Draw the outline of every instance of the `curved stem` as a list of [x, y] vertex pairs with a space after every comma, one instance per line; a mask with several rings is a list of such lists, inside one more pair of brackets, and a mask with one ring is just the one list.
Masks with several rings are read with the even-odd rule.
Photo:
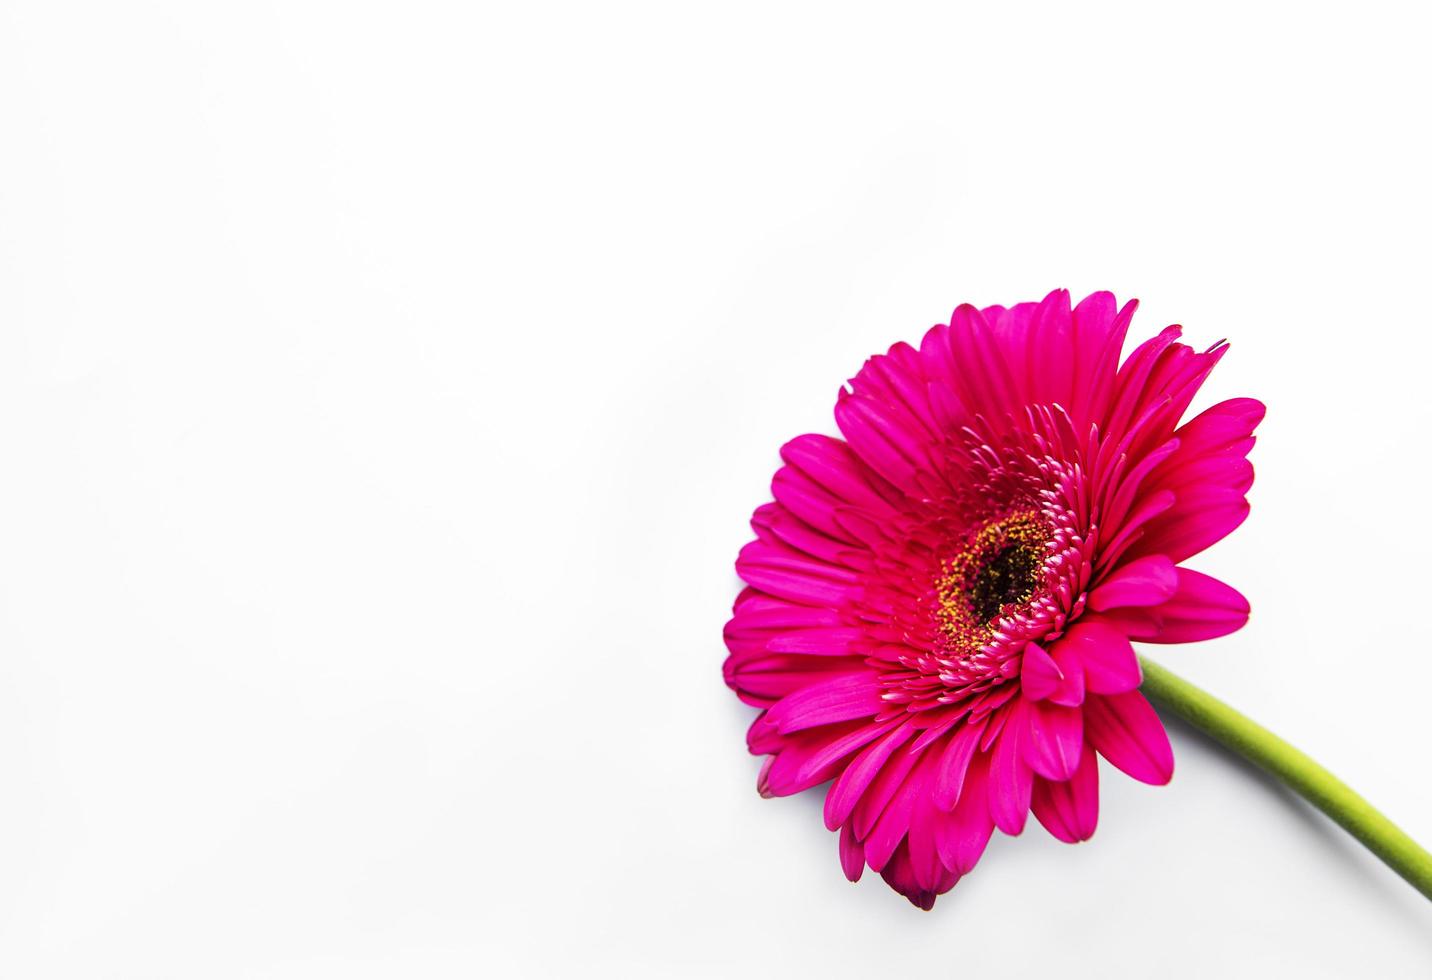
[[1432, 900], [1432, 855], [1340, 780], [1302, 752], [1217, 699], [1150, 660], [1140, 656], [1144, 679], [1141, 690], [1150, 698], [1258, 766], [1271, 773], [1335, 821], [1428, 898]]

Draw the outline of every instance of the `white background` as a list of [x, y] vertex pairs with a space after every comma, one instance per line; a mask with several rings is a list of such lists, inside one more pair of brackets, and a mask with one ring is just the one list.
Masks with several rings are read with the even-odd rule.
[[1247, 393], [1267, 401], [1250, 521], [1195, 564], [1243, 588], [1256, 611], [1239, 635], [1158, 655], [1325, 761], [1422, 841], [1432, 841], [1429, 771], [1429, 270], [1432, 266], [1427, 24], [1420, 5], [865, 6], [0, 2], [0, 975], [7, 978], [888, 977], [1425, 977], [1432, 973], [1432, 912], [1419, 896], [1305, 805], [1175, 724], [1175, 782], [1150, 790], [1106, 769], [1099, 833], [1075, 849], [1032, 829], [994, 844], [980, 867], [926, 915], [870, 877], [845, 883], [818, 797], [761, 801], [742, 734], [753, 713], [721, 686], [721, 628], [738, 584], [730, 566], [789, 435], [830, 430], [834, 392], [868, 354], [919, 335], [958, 304], [1035, 300], [1056, 285], [1142, 297], [1135, 335], [1180, 321], [1194, 344], [1234, 341], [1201, 402]]

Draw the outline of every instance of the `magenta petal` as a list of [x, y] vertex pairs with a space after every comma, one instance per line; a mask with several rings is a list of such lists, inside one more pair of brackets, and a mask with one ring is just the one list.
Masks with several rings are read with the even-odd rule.
[[931, 345], [929, 334], [920, 347], [933, 374], [951, 377], [968, 406], [997, 417], [1015, 413], [1025, 402], [1025, 383], [1011, 372], [1002, 348], [995, 338], [995, 332], [980, 311], [964, 303], [952, 313], [948, 327], [930, 331], [939, 338]]
[[[904, 748], [893, 754], [890, 760], [884, 765], [861, 797], [852, 814], [853, 828], [856, 836], [867, 843], [867, 860], [869, 856], [868, 840], [877, 823], [905, 784], [906, 778], [923, 756]], [[879, 870], [872, 862], [872, 869]]]
[[747, 743], [748, 749], [752, 754], [759, 755], [767, 754], [779, 751], [783, 744], [787, 741], [769, 721], [767, 714], [763, 712], [752, 722], [747, 732]]
[[968, 768], [975, 753], [979, 740], [985, 729], [985, 722], [962, 724], [951, 737], [941, 757], [933, 787], [933, 800], [939, 808], [948, 811], [954, 807], [960, 797]]
[[989, 778], [990, 815], [1001, 831], [1012, 836], [1021, 834], [1028, 816], [1034, 774], [1024, 760], [1022, 743], [1027, 737], [1023, 702], [1015, 702], [1010, 715], [992, 750]]
[[782, 458], [812, 482], [838, 501], [857, 505], [879, 512], [888, 511], [888, 504], [872, 484], [880, 479], [861, 463], [846, 444], [829, 436], [808, 434], [789, 441], [781, 450]]
[[1249, 603], [1238, 591], [1215, 578], [1186, 568], [1178, 568], [1179, 586], [1172, 599], [1153, 610], [1156, 625], [1150, 631], [1133, 633], [1134, 638], [1142, 641], [1162, 643], [1181, 643], [1215, 638], [1236, 631], [1246, 623], [1249, 615]]
[[904, 896], [916, 907], [926, 911], [932, 909], [938, 896], [953, 886], [958, 876], [940, 870], [937, 884], [931, 888], [924, 887], [921, 882], [920, 873], [915, 866], [908, 843], [902, 843], [879, 873], [890, 887]]
[[[1103, 548], [1099, 563], [1106, 567], [1112, 567], [1123, 554], [1136, 544], [1142, 547], [1142, 539], [1146, 534], [1146, 526], [1171, 510], [1177, 499], [1172, 491], [1164, 489], [1141, 498], [1125, 519], [1120, 529]], [[1145, 549], [1158, 552], [1164, 549]]]
[[1027, 713], [1028, 725], [1028, 740], [1024, 746], [1024, 757], [1034, 771], [1047, 779], [1066, 780], [1072, 776], [1079, 764], [1084, 741], [1083, 726], [1083, 712], [1081, 708], [1060, 706], [1049, 702], [1032, 702]]
[[1141, 552], [1159, 552], [1167, 555], [1176, 562], [1197, 554], [1222, 539], [1242, 524], [1249, 514], [1250, 506], [1239, 490], [1221, 488], [1176, 497], [1178, 507], [1150, 526], [1147, 535], [1138, 544], [1135, 550]]
[[1098, 694], [1117, 694], [1137, 688], [1143, 680], [1137, 657], [1127, 636], [1117, 629], [1095, 618], [1085, 618], [1076, 623], [1057, 644], [1057, 650], [1075, 652], [1082, 666], [1088, 691]]
[[737, 662], [733, 658], [727, 662], [727, 683], [735, 688], [742, 699], [759, 707], [769, 707], [784, 697], [815, 682], [834, 678], [845, 674], [847, 670], [831, 671], [813, 671], [803, 665], [792, 662], [792, 658], [770, 658], [749, 662]]
[[890, 721], [857, 726], [848, 734], [830, 738], [826, 745], [805, 761], [797, 774], [797, 779], [804, 779], [847, 757], [900, 724], [899, 718]]
[[[1069, 408], [1076, 419], [1088, 419], [1090, 403], [1101, 386], [1101, 361], [1118, 309], [1116, 299], [1112, 293], [1104, 291], [1094, 293], [1084, 298], [1072, 311], [1072, 323], [1074, 339], [1074, 355], [1070, 364], [1072, 398]], [[1113, 373], [1111, 364], [1107, 372], [1111, 383]]]
[[921, 783], [911, 816], [906, 843], [916, 883], [922, 890], [935, 891], [947, 875], [937, 850], [936, 835], [937, 823], [949, 820], [949, 815], [937, 809], [931, 799], [930, 784], [933, 777], [933, 766], [938, 760], [935, 753], [928, 753], [916, 774]]
[[1063, 678], [1054, 691], [1048, 695], [1048, 700], [1056, 704], [1068, 706], [1078, 706], [1084, 702], [1086, 692], [1084, 670], [1077, 648], [1056, 642], [1051, 651], [1051, 655]]
[[936, 825], [936, 844], [942, 863], [953, 872], [964, 875], [974, 868], [992, 836], [994, 824], [989, 812], [988, 793], [988, 777], [989, 755], [979, 755], [972, 762], [961, 797], [949, 819]]
[[[1022, 357], [1026, 366], [1025, 373], [1031, 380], [1028, 397], [1031, 401], [1070, 406], [1080, 365], [1079, 351], [1075, 345], [1070, 293], [1061, 289], [1049, 293], [1034, 312]], [[1020, 358], [1009, 357], [1011, 365], [1019, 364]]]
[[840, 617], [834, 610], [817, 608], [789, 603], [748, 588], [743, 591], [733, 610], [733, 618], [727, 623], [725, 632], [729, 640], [733, 634], [761, 631], [839, 626]]
[[1114, 391], [1119, 358], [1132, 317], [1138, 306], [1138, 300], [1131, 300], [1106, 320], [1103, 296], [1107, 296], [1109, 305], [1117, 306], [1113, 296], [1107, 293], [1091, 295], [1074, 309], [1075, 326], [1082, 343], [1087, 343], [1093, 356], [1086, 359], [1075, 388], [1073, 412], [1075, 418], [1082, 421], [1102, 419], [1106, 417]]
[[1178, 450], [1151, 473], [1149, 487], [1170, 490], [1178, 497], [1175, 507], [1151, 525], [1149, 538], [1134, 547], [1136, 553], [1165, 553], [1177, 563], [1209, 545], [1236, 527], [1247, 507], [1242, 497], [1253, 481], [1253, 466], [1244, 458], [1255, 443], [1252, 433], [1264, 415], [1264, 408], [1257, 400], [1242, 398], [1216, 404], [1177, 430]]
[[736, 563], [738, 573], [748, 584], [779, 598], [810, 606], [834, 606], [858, 594], [859, 577], [849, 569], [817, 560], [785, 546], [757, 539], [743, 548]]
[[1079, 764], [1071, 778], [1065, 781], [1036, 780], [1032, 796], [1031, 809], [1042, 825], [1056, 838], [1067, 843], [1075, 843], [1089, 839], [1096, 829], [1098, 814], [1098, 790], [1097, 757], [1092, 747], [1086, 743], [1082, 750]]
[[865, 633], [859, 629], [840, 627], [822, 627], [811, 629], [790, 629], [772, 636], [765, 644], [765, 649], [772, 653], [784, 653], [820, 656], [847, 656], [857, 653], [862, 645], [869, 642]]
[[1107, 577], [1089, 594], [1089, 607], [1097, 612], [1120, 607], [1140, 607], [1157, 605], [1166, 601], [1174, 595], [1178, 583], [1176, 570], [1172, 561], [1165, 555], [1149, 555], [1126, 564]]
[[941, 741], [948, 732], [964, 719], [952, 717], [921, 730], [919, 735], [911, 746], [911, 752], [918, 752], [937, 741]]
[[850, 882], [857, 882], [862, 876], [865, 864], [863, 845], [855, 838], [851, 827], [848, 822], [840, 827], [839, 840], [839, 852], [842, 869]]
[[835, 411], [837, 425], [853, 450], [869, 467], [893, 484], [907, 490], [914, 490], [918, 485], [916, 474], [928, 465], [923, 456], [873, 400], [841, 390]]
[[764, 796], [788, 796], [830, 779], [834, 775], [838, 759], [823, 766], [809, 766], [811, 758], [823, 752], [831, 741], [843, 737], [850, 729], [860, 726], [857, 721], [836, 728], [802, 732], [781, 738], [779, 744], [761, 748], [760, 751], [775, 752], [762, 772], [758, 782], [758, 791]]
[[1266, 415], [1266, 407], [1257, 399], [1242, 397], [1225, 400], [1210, 407], [1180, 428], [1179, 435], [1188, 456], [1216, 453], [1231, 450], [1238, 451], [1243, 441], [1250, 436]]
[[823, 533], [836, 538], [843, 538], [845, 533], [834, 519], [835, 510], [841, 506], [841, 500], [833, 496], [794, 466], [787, 466], [777, 471], [772, 481], [771, 490], [776, 501], [797, 518]]
[[1172, 750], [1165, 729], [1151, 705], [1138, 691], [1129, 691], [1122, 694], [1090, 697], [1086, 706], [1086, 730], [1093, 747], [1112, 764], [1137, 780], [1154, 785], [1164, 785], [1171, 779], [1174, 765]]
[[926, 790], [924, 777], [919, 767], [907, 774], [903, 782], [879, 817], [870, 833], [863, 842], [865, 849], [866, 860], [871, 869], [878, 872], [883, 869], [909, 830], [913, 812], [919, 798]]
[[759, 508], [752, 518], [752, 527], [763, 540], [780, 542], [807, 557], [839, 566], [860, 569], [866, 560], [862, 551], [847, 541], [831, 537], [815, 529], [782, 506], [772, 503]]
[[851, 673], [810, 685], [786, 696], [769, 710], [767, 717], [783, 734], [801, 730], [861, 718], [872, 718], [885, 706], [881, 696], [884, 689], [876, 674], [868, 671]]
[[886, 763], [895, 750], [912, 736], [914, 731], [912, 726], [904, 725], [867, 747], [844, 770], [828, 790], [824, 810], [824, 815], [827, 828], [833, 830], [846, 822], [870, 785], [882, 771]]
[[1026, 646], [1022, 655], [1021, 686], [1024, 695], [1031, 700], [1038, 700], [1048, 696], [1056, 691], [1064, 677], [1058, 666], [1046, 651], [1032, 640]]

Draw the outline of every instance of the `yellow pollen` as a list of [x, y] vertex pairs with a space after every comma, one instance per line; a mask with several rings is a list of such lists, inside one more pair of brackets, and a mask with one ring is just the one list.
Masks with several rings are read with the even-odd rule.
[[961, 656], [973, 654], [990, 641], [1000, 618], [1013, 614], [1022, 605], [1031, 600], [1040, 584], [1040, 574], [1051, 531], [1038, 512], [1026, 509], [989, 522], [968, 538], [955, 554], [943, 562], [936, 586], [936, 622], [949, 644], [949, 651]]

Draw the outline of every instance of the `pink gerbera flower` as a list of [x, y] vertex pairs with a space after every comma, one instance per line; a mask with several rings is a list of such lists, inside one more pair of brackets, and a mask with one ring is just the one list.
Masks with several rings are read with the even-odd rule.
[[1249, 604], [1230, 586], [1181, 564], [1243, 522], [1254, 471], [1246, 458], [1265, 408], [1247, 397], [1222, 402], [1179, 425], [1196, 391], [1227, 349], [1221, 342], [1201, 354], [1179, 342], [1173, 325], [1118, 362], [1136, 302], [1119, 309], [1111, 293], [1094, 293], [1074, 308], [1062, 289], [1035, 303], [980, 309], [965, 305], [926, 334], [918, 349], [902, 343], [869, 360], [838, 398], [834, 416], [844, 439], [804, 434], [783, 446], [771, 502], [754, 513], [755, 539], [741, 551], [736, 569], [746, 583], [726, 629], [725, 680], [743, 700], [762, 709], [747, 734], [751, 752], [768, 756], [757, 782], [762, 795], [788, 796], [830, 780], [824, 811], [827, 828], [839, 831], [840, 864], [852, 881], [868, 866], [923, 909], [973, 868], [995, 829], [1019, 835], [1030, 812], [1062, 842], [1086, 841], [1097, 825], [1100, 758], [1144, 783], [1163, 784], [1172, 777], [1173, 757], [1163, 725], [1139, 690], [1142, 672], [1130, 641], [1173, 643], [1219, 637], [1245, 624]]

